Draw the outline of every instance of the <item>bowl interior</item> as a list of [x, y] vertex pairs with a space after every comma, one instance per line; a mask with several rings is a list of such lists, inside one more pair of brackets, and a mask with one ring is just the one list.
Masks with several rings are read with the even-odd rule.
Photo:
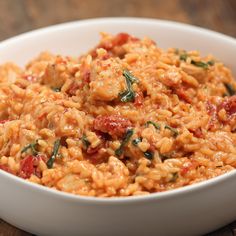
[[[235, 187], [234, 189], [236, 171], [193, 185], [170, 191], [143, 196], [125, 198], [107, 199], [78, 196], [57, 191], [27, 182], [7, 173], [0, 171], [0, 183], [4, 190], [1, 194], [0, 217], [21, 228], [38, 235], [77, 235], [85, 232], [89, 235], [121, 235], [120, 230], [127, 231], [132, 228], [131, 234], [142, 235], [143, 229], [147, 235], [153, 235], [154, 229], [157, 235], [184, 235], [188, 233], [192, 235], [199, 235], [229, 222], [235, 218]], [[99, 32], [103, 31], [110, 33], [126, 32], [139, 37], [147, 36], [155, 40], [160, 47], [165, 48], [172, 47], [190, 50], [198, 50], [205, 54], [212, 54], [231, 68], [236, 76], [236, 66], [234, 66], [234, 58], [236, 54], [236, 40], [227, 36], [202, 29], [178, 23], [146, 19], [124, 18], [111, 19], [96, 19], [59, 25], [35, 31], [18, 36], [0, 43], [0, 64], [8, 61], [12, 61], [22, 66], [42, 51], [49, 51], [58, 54], [77, 56], [95, 46], [99, 39]], [[166, 222], [172, 226], [166, 228]], [[230, 207], [225, 207], [226, 202]]]
[[218, 59], [232, 69], [235, 76], [236, 74], [236, 66], [234, 65], [234, 61], [236, 53], [236, 40], [230, 37], [217, 33], [196, 27], [183, 24], [158, 20], [129, 18], [103, 18], [97, 19], [81, 21], [63, 24], [46, 28], [21, 35], [5, 41], [0, 44], [1, 55], [0, 58], [0, 63], [3, 63], [7, 61], [12, 61], [22, 66], [39, 53], [43, 51], [50, 51], [59, 54], [78, 56], [96, 45], [99, 39], [99, 32], [106, 32], [110, 33], [127, 32], [135, 36], [140, 37], [146, 36], [156, 41], [159, 47], [166, 48], [172, 47], [177, 48], [182, 48], [188, 50], [199, 50], [203, 55], [212, 54]]
[[[69, 55], [74, 56], [78, 56], [95, 46], [99, 40], [99, 33], [104, 32], [113, 33], [126, 32], [138, 37], [143, 37], [147, 36], [157, 42], [158, 46], [165, 49], [170, 47], [181, 48], [188, 50], [199, 50], [203, 55], [212, 54], [219, 60], [228, 66], [236, 76], [236, 66], [234, 62], [234, 58], [236, 54], [236, 39], [214, 32], [200, 28], [178, 23], [159, 20], [134, 18], [101, 18], [67, 23], [49, 27], [30, 32], [4, 41], [0, 43], [0, 64], [7, 61], [11, 61], [23, 66], [42, 51], [50, 51], [57, 54]], [[206, 186], [208, 182], [213, 183], [219, 182], [227, 176], [225, 175], [199, 184], [199, 186]], [[235, 172], [226, 175], [234, 176]], [[158, 193], [164, 196], [169, 193]], [[185, 188], [172, 191], [178, 192]], [[188, 186], [187, 189], [192, 189], [192, 186]], [[37, 186], [40, 190], [42, 186]]]

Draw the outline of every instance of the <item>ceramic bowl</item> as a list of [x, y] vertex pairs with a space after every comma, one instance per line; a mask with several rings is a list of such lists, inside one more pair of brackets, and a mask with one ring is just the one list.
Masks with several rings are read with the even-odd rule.
[[[0, 170], [0, 218], [24, 230], [37, 235], [81, 235], [85, 236], [128, 235], [169, 236], [200, 235], [220, 227], [236, 219], [236, 206], [235, 202], [236, 190], [236, 170], [207, 181], [173, 190], [144, 196], [127, 197], [107, 199], [77, 196], [61, 192], [31, 183]], [[158, 20], [135, 18], [102, 18], [73, 22], [54, 26], [34, 31], [12, 38], [0, 43], [0, 63], [11, 61], [23, 65], [42, 51], [48, 50], [55, 53], [75, 56], [85, 52], [99, 41], [99, 32], [103, 31], [111, 33], [126, 32], [139, 37], [147, 36], [155, 40], [159, 47], [166, 48], [170, 47], [181, 48], [188, 50], [199, 50], [203, 54], [212, 54], [222, 61], [236, 73], [235, 57], [236, 53], [236, 40], [218, 33], [184, 24]]]

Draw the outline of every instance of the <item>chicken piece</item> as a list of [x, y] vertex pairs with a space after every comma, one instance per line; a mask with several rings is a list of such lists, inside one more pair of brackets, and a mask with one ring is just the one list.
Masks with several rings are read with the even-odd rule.
[[96, 60], [92, 63], [91, 74], [91, 78], [90, 76], [91, 81], [89, 85], [90, 86], [90, 90], [91, 98], [94, 100], [107, 101], [111, 101], [117, 98], [118, 98], [120, 92], [125, 90], [125, 80], [123, 74], [122, 66], [119, 59], [110, 58], [107, 60], [102, 61], [98, 60]]

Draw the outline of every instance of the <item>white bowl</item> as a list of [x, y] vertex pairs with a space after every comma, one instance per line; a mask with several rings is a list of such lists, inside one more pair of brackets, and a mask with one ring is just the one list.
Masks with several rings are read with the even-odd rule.
[[[171, 235], [178, 236], [203, 234], [220, 227], [236, 219], [236, 206], [235, 202], [236, 190], [236, 170], [224, 175], [204, 182], [170, 191], [143, 196], [107, 199], [75, 196], [30, 183], [0, 170], [0, 218], [22, 229], [37, 235], [100, 235], [104, 236], [109, 235], [155, 235], [166, 236]], [[155, 40], [161, 48], [171, 47], [200, 50], [204, 54], [212, 53], [220, 60], [236, 72], [235, 60], [236, 50], [236, 40], [227, 36], [204, 29], [177, 23], [157, 20], [128, 18], [104, 18], [67, 23], [38, 30], [15, 37], [0, 43], [0, 63], [7, 61], [13, 61], [22, 65], [42, 51], [49, 50], [56, 53], [71, 55], [79, 55], [95, 45], [99, 39], [99, 32], [103, 31], [111, 33], [126, 32], [139, 37], [147, 36]]]

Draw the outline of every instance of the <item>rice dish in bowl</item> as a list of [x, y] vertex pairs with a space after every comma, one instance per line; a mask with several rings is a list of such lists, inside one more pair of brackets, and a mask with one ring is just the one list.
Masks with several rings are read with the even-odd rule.
[[85, 196], [116, 197], [149, 194], [173, 189], [209, 179], [233, 170], [236, 165], [236, 136], [234, 132], [236, 127], [236, 99], [235, 92], [236, 84], [229, 69], [212, 56], [201, 57], [197, 51], [186, 51], [182, 49], [172, 48], [165, 51], [158, 47], [155, 42], [148, 38], [139, 39], [126, 33], [111, 35], [103, 33], [100, 43], [88, 53], [77, 58], [51, 54], [47, 52], [42, 53], [23, 69], [11, 63], [3, 64], [0, 69], [0, 169], [4, 170], [32, 182], [62, 191]]

